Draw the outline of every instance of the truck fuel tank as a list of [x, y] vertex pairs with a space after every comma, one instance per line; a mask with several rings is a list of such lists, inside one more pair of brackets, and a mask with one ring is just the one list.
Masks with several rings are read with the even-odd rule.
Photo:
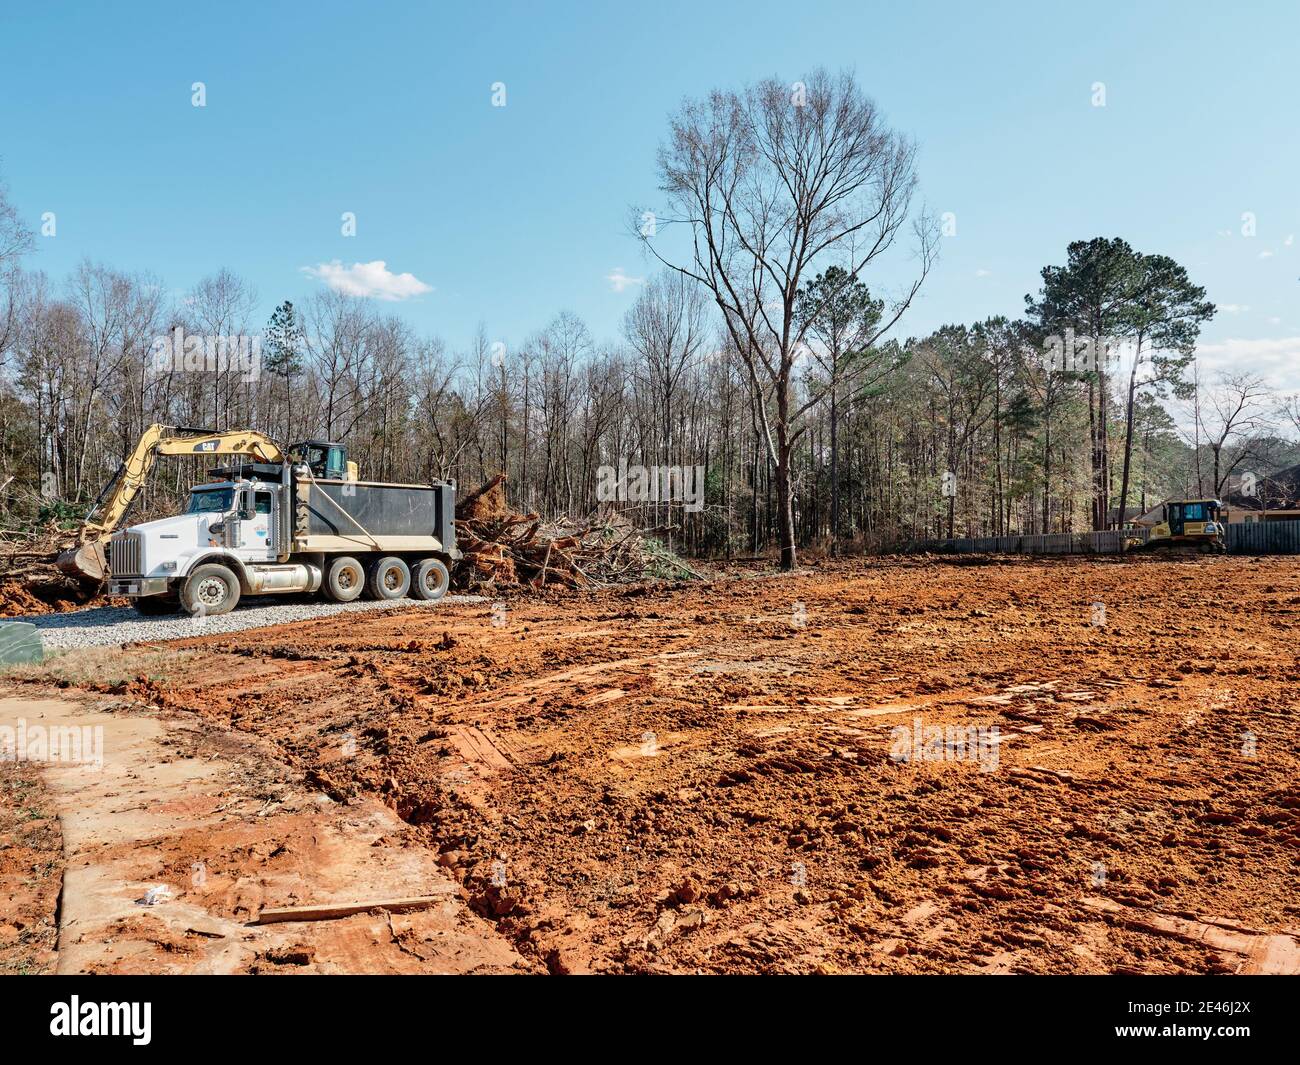
[[262, 566], [254, 565], [247, 566], [248, 594], [257, 594], [275, 592], [316, 592], [320, 588], [322, 580], [322, 570], [313, 564], [278, 564]]

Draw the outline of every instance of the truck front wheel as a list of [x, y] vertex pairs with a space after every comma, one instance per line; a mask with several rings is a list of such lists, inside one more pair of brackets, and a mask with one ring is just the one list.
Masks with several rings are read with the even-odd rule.
[[410, 572], [405, 562], [398, 557], [388, 556], [380, 559], [371, 567], [367, 582], [367, 590], [371, 598], [381, 600], [397, 600], [406, 596], [410, 587]]
[[227, 567], [220, 564], [207, 564], [198, 567], [184, 582], [180, 595], [181, 606], [190, 614], [210, 616], [224, 614], [233, 609], [240, 600], [240, 586], [237, 576]]
[[450, 577], [447, 567], [440, 559], [428, 558], [419, 562], [412, 573], [411, 584], [411, 593], [416, 599], [430, 601], [441, 599], [446, 593], [449, 587]]
[[365, 571], [358, 559], [348, 556], [342, 556], [332, 560], [327, 569], [324, 581], [324, 590], [327, 597], [333, 601], [342, 603], [353, 601], [362, 593], [365, 582]]

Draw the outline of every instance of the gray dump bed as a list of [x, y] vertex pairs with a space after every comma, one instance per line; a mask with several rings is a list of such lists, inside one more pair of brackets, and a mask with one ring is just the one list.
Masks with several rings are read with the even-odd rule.
[[451, 484], [416, 485], [316, 480], [310, 483], [308, 497], [307, 540], [338, 537], [353, 539], [362, 537], [362, 530], [398, 549], [402, 541], [434, 537], [448, 554], [455, 555], [454, 488]]

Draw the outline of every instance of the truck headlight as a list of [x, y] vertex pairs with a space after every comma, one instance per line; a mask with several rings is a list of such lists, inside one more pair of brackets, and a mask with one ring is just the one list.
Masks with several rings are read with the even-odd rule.
[[171, 560], [163, 562], [159, 565], [158, 570], [165, 572], [173, 572], [177, 569], [177, 564], [175, 560]]

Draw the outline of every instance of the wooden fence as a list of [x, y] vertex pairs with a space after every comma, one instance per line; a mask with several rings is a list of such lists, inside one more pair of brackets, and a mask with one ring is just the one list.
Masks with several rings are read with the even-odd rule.
[[1227, 549], [1232, 553], [1247, 554], [1300, 554], [1300, 521], [1268, 521], [1270, 522], [1231, 523], [1226, 526]]
[[[1056, 555], [1122, 554], [1125, 539], [1148, 539], [1148, 530], [1131, 530], [1098, 532], [925, 540], [909, 542], [903, 549], [908, 552]], [[1254, 523], [1231, 523], [1226, 525], [1225, 542], [1230, 554], [1300, 554], [1300, 520]]]

